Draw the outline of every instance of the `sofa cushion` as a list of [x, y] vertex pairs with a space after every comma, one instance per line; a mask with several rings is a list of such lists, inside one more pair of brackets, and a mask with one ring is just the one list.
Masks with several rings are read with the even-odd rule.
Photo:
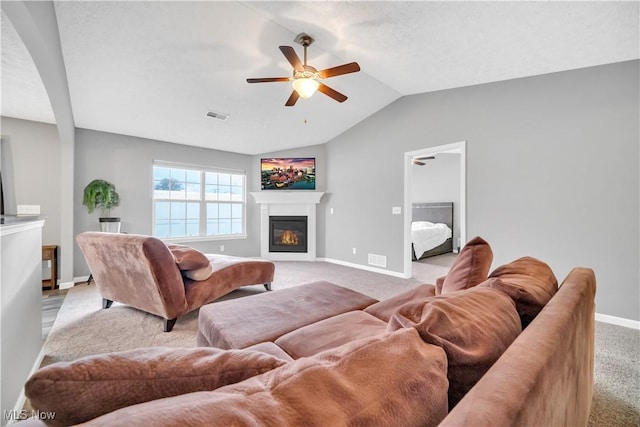
[[40, 369], [25, 383], [25, 392], [34, 410], [55, 412], [56, 416], [51, 424], [60, 426], [77, 424], [124, 407], [152, 400], [203, 390], [212, 390], [225, 385], [237, 382], [283, 365], [287, 361], [271, 355], [255, 351], [235, 350], [223, 350], [212, 348], [170, 348], [154, 347], [149, 348], [91, 356], [71, 362], [59, 362]]
[[388, 323], [388, 321], [396, 310], [405, 303], [421, 298], [435, 295], [435, 289], [434, 285], [428, 284], [423, 284], [393, 297], [386, 299], [367, 307], [364, 311]]
[[334, 348], [355, 340], [385, 333], [387, 323], [363, 311], [352, 311], [337, 315], [308, 325], [288, 333], [277, 339], [275, 343], [295, 359], [314, 355], [322, 351]]
[[175, 245], [171, 244], [167, 245], [174, 257], [177, 265], [180, 270], [195, 270], [207, 267], [210, 263], [206, 255], [199, 251], [191, 247], [183, 245]]
[[486, 280], [490, 269], [493, 258], [493, 253], [488, 243], [480, 237], [475, 237], [467, 243], [458, 255], [451, 268], [443, 280], [441, 288], [436, 287], [436, 295], [449, 293], [470, 288]]
[[500, 290], [506, 293], [515, 301], [517, 310], [520, 316], [523, 328], [529, 324], [555, 294], [558, 288], [558, 281], [550, 267], [546, 263], [531, 257], [524, 257], [499, 267], [489, 274], [489, 278], [494, 280], [488, 280], [480, 285]]
[[222, 426], [237, 425], [286, 426], [320, 425], [333, 426], [359, 425], [436, 426], [447, 414], [446, 356], [441, 348], [424, 343], [414, 329], [406, 329], [394, 333], [355, 341], [309, 358], [301, 358], [265, 374], [210, 392], [199, 392], [146, 403], [122, 409], [94, 420], [94, 424], [120, 426], [125, 419], [127, 425], [148, 425], [151, 418], [155, 427], [182, 425]]
[[467, 393], [516, 338], [521, 331], [521, 324], [513, 301], [506, 294], [493, 289], [476, 287], [468, 290], [426, 298], [405, 304], [393, 315], [388, 324], [389, 331], [410, 327], [416, 328], [424, 341], [443, 348], [448, 357], [449, 405], [451, 409]]

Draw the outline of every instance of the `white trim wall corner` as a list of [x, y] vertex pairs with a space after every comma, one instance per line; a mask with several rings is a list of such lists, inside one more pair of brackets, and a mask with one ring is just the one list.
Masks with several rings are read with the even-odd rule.
[[453, 143], [431, 147], [404, 153], [404, 248], [403, 255], [404, 259], [403, 278], [412, 278], [411, 242], [412, 200], [411, 188], [412, 186], [412, 159], [416, 156], [430, 156], [442, 153], [456, 153], [460, 154], [460, 200], [458, 208], [454, 211], [454, 215], [458, 215], [460, 231], [459, 242], [453, 242], [453, 248], [462, 247], [466, 242], [466, 141], [462, 141]]

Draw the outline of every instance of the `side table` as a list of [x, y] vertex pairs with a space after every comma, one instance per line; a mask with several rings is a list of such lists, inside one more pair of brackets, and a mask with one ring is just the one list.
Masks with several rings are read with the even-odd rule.
[[51, 265], [51, 270], [50, 268], [51, 275], [49, 279], [42, 279], [42, 285], [43, 289], [50, 289], [52, 290], [57, 288], [57, 245], [46, 245], [42, 247], [42, 260], [50, 261]]

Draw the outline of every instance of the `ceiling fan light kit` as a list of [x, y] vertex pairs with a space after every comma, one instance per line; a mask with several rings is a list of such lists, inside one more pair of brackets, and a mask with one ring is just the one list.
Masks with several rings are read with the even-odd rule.
[[319, 84], [317, 72], [313, 72], [304, 70], [306, 71], [301, 72], [295, 71], [292, 86], [300, 96], [304, 99], [311, 97], [319, 88]]
[[317, 91], [318, 91], [330, 97], [338, 102], [344, 102], [348, 97], [322, 83], [321, 80], [341, 75], [360, 71], [359, 65], [355, 62], [350, 63], [318, 71], [317, 69], [307, 64], [307, 47], [313, 43], [314, 39], [305, 33], [301, 33], [293, 40], [302, 45], [304, 49], [304, 62], [301, 62], [293, 47], [289, 46], [279, 46], [279, 48], [293, 68], [293, 78], [284, 77], [266, 78], [247, 78], [248, 83], [280, 82], [291, 81], [294, 90], [285, 104], [285, 106], [294, 106], [300, 96], [305, 99], [310, 97]]

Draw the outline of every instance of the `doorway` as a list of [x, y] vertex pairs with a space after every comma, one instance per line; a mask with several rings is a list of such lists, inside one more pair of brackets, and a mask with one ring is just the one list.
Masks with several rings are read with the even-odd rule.
[[[456, 249], [463, 246], [466, 242], [466, 141], [452, 143], [408, 152], [404, 153], [404, 267], [403, 276], [406, 278], [412, 278], [412, 247], [411, 234], [413, 191], [413, 177], [415, 165], [413, 161], [416, 157], [425, 158], [446, 154], [459, 154], [459, 199], [454, 205], [454, 218], [458, 229], [457, 236], [454, 232], [453, 248]], [[427, 158], [421, 162], [428, 162]]]

